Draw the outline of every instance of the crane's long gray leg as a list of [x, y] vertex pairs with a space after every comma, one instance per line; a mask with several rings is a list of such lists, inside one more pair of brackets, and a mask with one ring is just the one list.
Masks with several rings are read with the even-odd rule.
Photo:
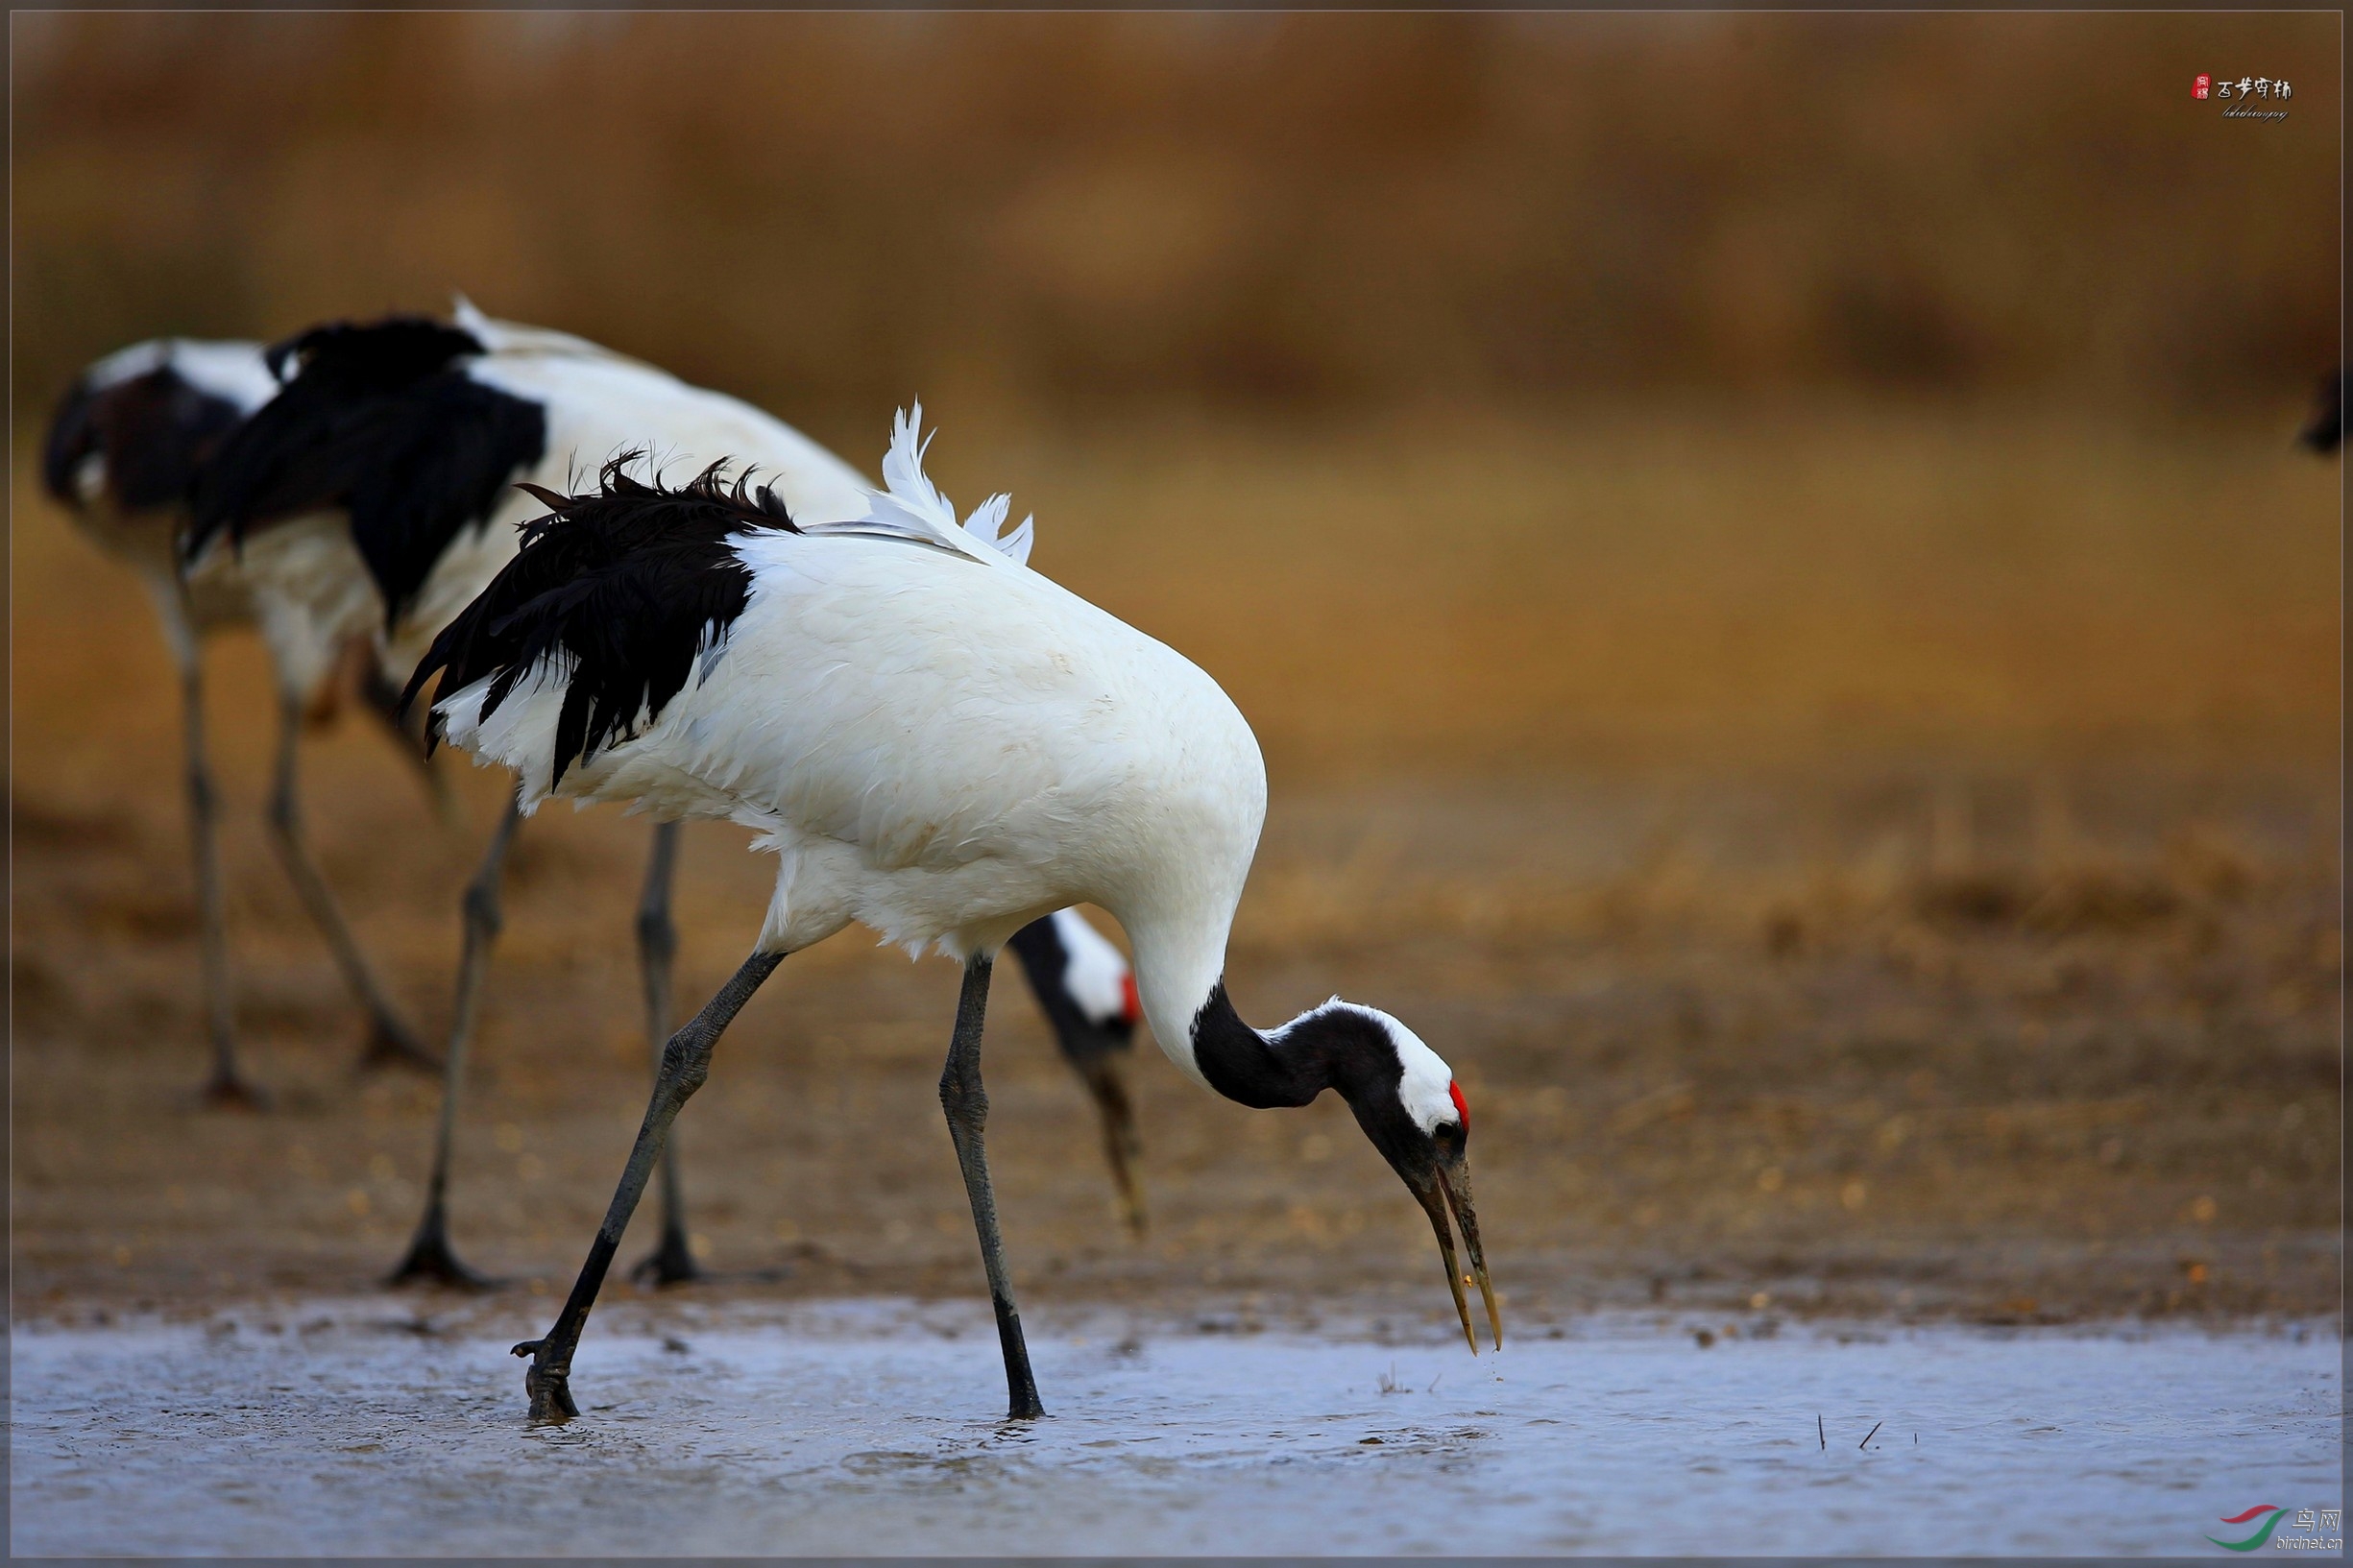
[[1060, 1037], [1065, 1057], [1097, 1104], [1104, 1150], [1118, 1197], [1122, 1218], [1131, 1237], [1144, 1238], [1149, 1226], [1149, 1213], [1135, 1167], [1141, 1156], [1141, 1145], [1118, 1047], [1080, 1053], [1073, 1049], [1069, 1037]]
[[533, 1359], [525, 1382], [534, 1420], [562, 1420], [579, 1413], [568, 1388], [570, 1363], [586, 1320], [624, 1232], [662, 1151], [670, 1125], [688, 1098], [706, 1081], [715, 1045], [726, 1026], [786, 956], [783, 953], [754, 953], [694, 1019], [670, 1037], [645, 1115], [619, 1183], [579, 1275], [553, 1327], [545, 1338], [513, 1346], [513, 1354]]
[[436, 817], [445, 829], [456, 830], [465, 826], [465, 810], [447, 770], [426, 754], [422, 736], [401, 712], [400, 688], [372, 658], [363, 670], [359, 685], [363, 704], [386, 728], [400, 752], [412, 766], [426, 792]]
[[[659, 1082], [672, 1006], [672, 982], [677, 935], [670, 913], [681, 824], [667, 821], [656, 826], [637, 922], [646, 1025], [655, 1078]], [[701, 1276], [691, 1250], [678, 1174], [678, 1150], [674, 1141], [666, 1142], [659, 1169], [662, 1231], [658, 1246], [630, 1270], [631, 1279], [651, 1279], [658, 1287], [689, 1282]]]
[[498, 898], [505, 859], [521, 822], [520, 797], [511, 794], [481, 863], [464, 894], [462, 948], [450, 1030], [444, 1056], [444, 1088], [425, 1207], [409, 1249], [386, 1283], [397, 1284], [421, 1277], [470, 1289], [482, 1289], [490, 1283], [459, 1261], [447, 1236], [446, 1194], [452, 1156], [454, 1122], [491, 946], [503, 926]]
[[312, 859], [303, 835], [298, 784], [298, 741], [303, 707], [296, 697], [282, 695], [280, 737], [268, 821], [273, 843], [312, 921], [327, 940], [349, 988], [369, 1015], [370, 1037], [359, 1065], [364, 1069], [394, 1060], [427, 1070], [439, 1065], [393, 1007], [352, 933], [327, 884]]
[[968, 1194], [999, 1330], [1009, 1392], [1008, 1419], [1032, 1419], [1043, 1415], [1007, 1268], [983, 1144], [988, 1104], [981, 1073], [981, 1045], [993, 961], [978, 953], [967, 962], [951, 1046], [939, 1084], [939, 1093]]
[[226, 934], [225, 897], [217, 842], [218, 795], [208, 764], [201, 650], [184, 585], [174, 574], [149, 585], [181, 677], [186, 801], [198, 909], [203, 996], [206, 1029], [213, 1058], [212, 1074], [203, 1094], [209, 1103], [257, 1109], [264, 1098], [242, 1077], [237, 1065], [232, 994]]

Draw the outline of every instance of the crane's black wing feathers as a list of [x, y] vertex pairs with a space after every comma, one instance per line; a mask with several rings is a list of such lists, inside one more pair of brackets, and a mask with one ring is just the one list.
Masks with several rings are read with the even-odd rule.
[[388, 623], [399, 617], [465, 527], [485, 522], [511, 478], [542, 460], [547, 447], [545, 407], [478, 382], [468, 375], [465, 361], [486, 351], [473, 334], [427, 318], [396, 315], [369, 324], [339, 323], [318, 327], [272, 348], [266, 357], [279, 374], [291, 360], [299, 369], [281, 392], [227, 440], [198, 480], [186, 550], [190, 560], [223, 530], [240, 543], [253, 529], [305, 513], [339, 508], [349, 512], [353, 541], [385, 602]]
[[[678, 490], [638, 481], [623, 470], [643, 455], [631, 451], [605, 465], [597, 491], [570, 497], [524, 485], [551, 513], [522, 526], [523, 546], [476, 599], [438, 636], [401, 695], [404, 709], [438, 673], [437, 699], [489, 680], [481, 713], [487, 718], [522, 682], [549, 676], [565, 683], [552, 762], [551, 789], [573, 762], [641, 732], [686, 685], [698, 659], [716, 646], [748, 603], [752, 579], [732, 547], [737, 536], [765, 530], [798, 531], [780, 498], [766, 486], [751, 489], [749, 473], [728, 486], [722, 461]], [[438, 717], [427, 730], [438, 740]]]

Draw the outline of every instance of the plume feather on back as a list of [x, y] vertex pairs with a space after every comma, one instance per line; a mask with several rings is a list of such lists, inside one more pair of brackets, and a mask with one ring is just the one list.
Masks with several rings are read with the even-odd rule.
[[804, 525], [807, 533], [863, 533], [916, 540], [994, 566], [1026, 565], [1033, 541], [1033, 515], [1008, 533], [1003, 527], [1009, 515], [1010, 495], [1001, 493], [990, 496], [959, 525], [954, 506], [923, 471], [923, 459], [929, 441], [920, 433], [921, 404], [895, 413], [892, 440], [881, 466], [886, 488], [871, 491], [865, 517], [846, 521]]

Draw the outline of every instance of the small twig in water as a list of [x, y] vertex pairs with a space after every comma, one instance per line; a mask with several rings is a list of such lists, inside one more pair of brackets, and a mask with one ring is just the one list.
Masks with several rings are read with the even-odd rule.
[[1439, 1382], [1443, 1380], [1443, 1372], [1436, 1377], [1435, 1376], [1432, 1382], [1425, 1390], [1425, 1393], [1434, 1393]]
[[1858, 1450], [1866, 1448], [1872, 1438], [1883, 1424], [1883, 1420], [1875, 1424], [1858, 1446]]
[[1822, 1417], [1818, 1413], [1817, 1420], [1818, 1437], [1822, 1451], [1827, 1451], [1827, 1443], [1826, 1431], [1823, 1425]]

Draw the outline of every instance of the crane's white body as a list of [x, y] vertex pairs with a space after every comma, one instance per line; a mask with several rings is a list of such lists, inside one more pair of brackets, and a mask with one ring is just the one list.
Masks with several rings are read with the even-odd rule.
[[[752, 576], [747, 606], [650, 726], [569, 766], [557, 792], [580, 802], [622, 801], [666, 817], [727, 818], [757, 830], [781, 865], [760, 943], [766, 952], [794, 952], [858, 922], [914, 951], [933, 945], [959, 957], [995, 949], [1025, 923], [1075, 903], [1097, 903], [1121, 921], [1133, 944], [1140, 1000], [1162, 1048], [1192, 1076], [1192, 1017], [1222, 974], [1226, 932], [1253, 856], [1267, 803], [1264, 764], [1250, 727], [1218, 685], [1190, 661], [996, 549], [880, 530], [738, 535], [735, 554]], [[483, 720], [484, 681], [439, 703], [448, 736], [478, 758], [519, 771], [528, 810], [547, 796], [565, 669], [540, 669]], [[873, 497], [875, 521], [910, 505], [904, 466], [886, 462], [892, 492]]]
[[[542, 460], [517, 478], [561, 490], [594, 474], [607, 459], [630, 448], [647, 453], [631, 470], [642, 477], [730, 457], [758, 467], [797, 518], [853, 519], [864, 511], [867, 480], [842, 460], [764, 411], [565, 333], [497, 322], [461, 305], [457, 321], [491, 351], [466, 363], [465, 374], [483, 384], [545, 407], [547, 444]], [[297, 695], [315, 689], [352, 639], [374, 639], [385, 675], [402, 684], [440, 630], [478, 594], [518, 548], [517, 524], [545, 513], [545, 504], [516, 490], [483, 521], [462, 531], [389, 630], [382, 600], [339, 509], [288, 519], [249, 534], [240, 549], [224, 537], [206, 550], [191, 576], [210, 575], [231, 556], [248, 591], [281, 689]]]

